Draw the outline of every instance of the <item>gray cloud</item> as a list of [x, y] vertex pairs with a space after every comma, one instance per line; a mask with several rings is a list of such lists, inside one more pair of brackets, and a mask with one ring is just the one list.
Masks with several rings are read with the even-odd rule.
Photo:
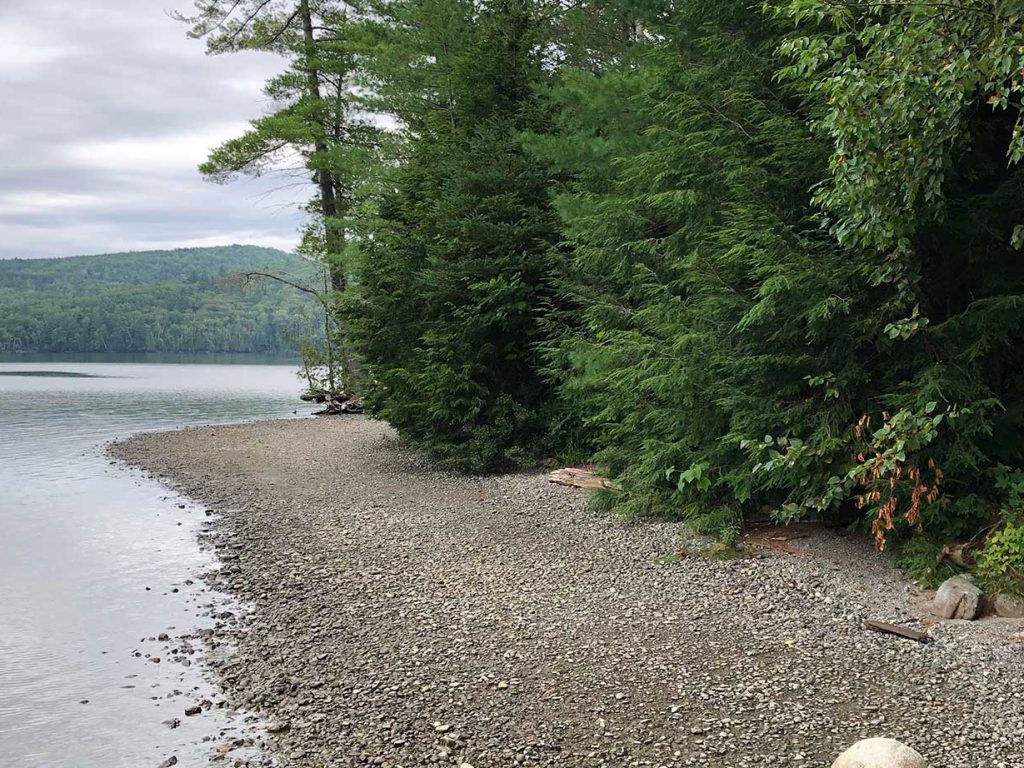
[[274, 57], [253, 53], [206, 57], [203, 42], [186, 39], [185, 26], [169, 17], [168, 7], [189, 10], [189, 0], [49, 0], [45, 3], [0, 3], [0, 258], [62, 256], [85, 253], [241, 242], [293, 248], [302, 217], [291, 204], [309, 197], [312, 189], [277, 178], [246, 180], [222, 186], [205, 183], [195, 169], [210, 147], [243, 130], [247, 121], [267, 108], [260, 90], [264, 80], [282, 66]]

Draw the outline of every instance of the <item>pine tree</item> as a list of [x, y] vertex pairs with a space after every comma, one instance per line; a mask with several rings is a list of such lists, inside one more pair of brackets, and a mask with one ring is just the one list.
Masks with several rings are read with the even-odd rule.
[[[358, 71], [358, 45], [361, 16], [355, 6], [335, 0], [291, 0], [283, 4], [266, 0], [196, 0], [196, 15], [179, 17], [191, 25], [190, 35], [207, 40], [208, 52], [217, 54], [247, 50], [269, 51], [285, 58], [287, 69], [267, 82], [265, 92], [276, 108], [267, 115], [252, 120], [249, 131], [214, 148], [199, 170], [212, 181], [225, 182], [239, 174], [292, 173], [291, 165], [297, 157], [317, 191], [306, 209], [313, 215], [304, 232], [300, 252], [325, 266], [330, 290], [338, 294], [346, 289], [352, 268], [347, 259], [347, 226], [359, 187], [373, 161], [378, 130], [362, 113], [355, 88]], [[344, 332], [335, 326], [330, 336], [344, 359], [342, 376], [348, 389], [353, 386], [354, 364]]]

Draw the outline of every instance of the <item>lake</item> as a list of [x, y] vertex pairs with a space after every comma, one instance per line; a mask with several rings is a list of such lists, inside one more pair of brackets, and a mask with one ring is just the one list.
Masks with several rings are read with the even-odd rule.
[[108, 461], [102, 444], [136, 432], [307, 414], [294, 364], [225, 364], [219, 357], [200, 362], [109, 362], [110, 357], [81, 362], [21, 356], [0, 358], [0, 766], [102, 768], [158, 766], [174, 754], [182, 766], [205, 764], [216, 744], [241, 734], [241, 717], [217, 707], [194, 717], [185, 717], [184, 708], [203, 698], [218, 700], [196, 657], [170, 651], [160, 634], [175, 638], [211, 624], [208, 608], [230, 600], [207, 589], [195, 575], [216, 566], [211, 553], [198, 547], [197, 536], [207, 520], [203, 510], [172, 496], [158, 484]]

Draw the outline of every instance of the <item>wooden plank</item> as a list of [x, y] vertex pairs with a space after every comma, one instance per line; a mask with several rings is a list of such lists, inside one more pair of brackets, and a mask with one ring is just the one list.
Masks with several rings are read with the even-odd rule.
[[918, 642], [926, 643], [932, 640], [928, 634], [909, 628], [874, 620], [864, 620], [864, 628], [869, 630], [898, 636]]

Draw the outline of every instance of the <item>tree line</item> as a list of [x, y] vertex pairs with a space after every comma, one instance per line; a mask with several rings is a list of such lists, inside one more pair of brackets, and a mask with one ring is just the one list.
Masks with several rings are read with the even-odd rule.
[[294, 355], [298, 342], [321, 337], [324, 328], [316, 302], [276, 282], [245, 282], [241, 275], [256, 270], [291, 276], [302, 283], [317, 283], [318, 268], [282, 251], [251, 246], [228, 246], [48, 259], [16, 259], [0, 261], [0, 351], [51, 352], [253, 352]]
[[1024, 556], [1022, 260], [1024, 8], [1019, 0], [849, 2], [842, 0], [372, 0], [199, 0], [187, 21], [214, 53], [251, 49], [278, 52], [287, 65], [265, 88], [274, 106], [243, 135], [213, 150], [202, 172], [219, 181], [238, 173], [301, 172], [313, 183], [303, 250], [330, 268], [339, 332], [369, 410], [392, 423], [406, 440], [458, 469], [494, 470], [551, 457], [596, 461], [622, 488], [596, 500], [628, 516], [670, 514], [734, 540], [747, 517], [766, 513], [781, 521], [822, 516], [863, 522], [881, 545], [898, 544], [922, 571], [934, 571], [938, 546], [952, 540], [976, 542], [990, 578], [1019, 578]]

